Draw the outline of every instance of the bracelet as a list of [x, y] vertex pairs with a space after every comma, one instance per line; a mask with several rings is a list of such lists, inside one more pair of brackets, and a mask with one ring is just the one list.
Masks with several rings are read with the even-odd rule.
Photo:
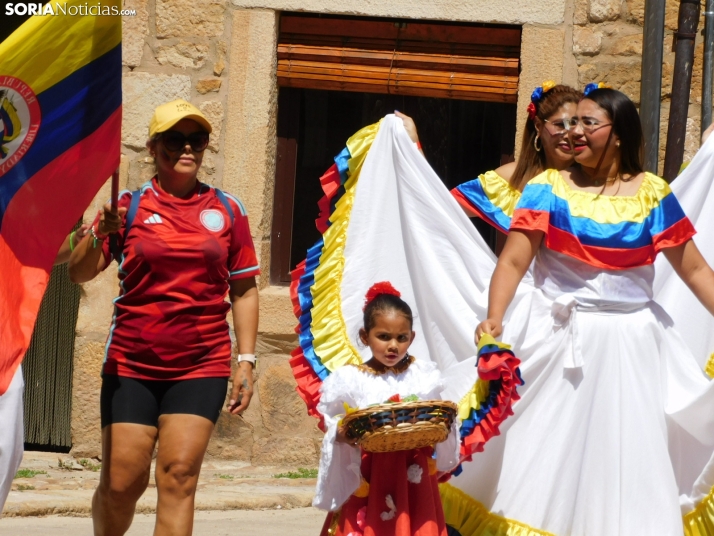
[[106, 237], [106, 235], [102, 235], [100, 232], [96, 231], [94, 226], [90, 228], [90, 232], [93, 238], [93, 248], [97, 248], [98, 241], [99, 242], [103, 242]]
[[74, 252], [73, 251], [75, 247], [74, 240], [76, 233], [76, 231], [72, 231], [69, 236], [69, 242], [70, 252]]
[[416, 146], [417, 144], [417, 149], [421, 151], [422, 151], [422, 145], [420, 141], [417, 141]]
[[256, 355], [254, 354], [239, 354], [237, 357], [237, 362], [239, 363], [243, 361], [245, 361], [249, 362], [255, 366], [256, 360]]
[[90, 231], [92, 235], [96, 239], [102, 241], [109, 237], [108, 236], [108, 235], [103, 233], [99, 230], [98, 225], [95, 225], [90, 228]]

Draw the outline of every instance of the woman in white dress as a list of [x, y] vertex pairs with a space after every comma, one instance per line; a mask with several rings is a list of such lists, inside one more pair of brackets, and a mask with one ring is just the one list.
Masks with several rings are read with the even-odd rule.
[[[711, 456], [714, 451], [714, 390], [664, 310], [653, 301], [654, 258], [660, 250], [710, 313], [714, 313], [714, 274], [691, 239], [695, 232], [665, 181], [642, 169], [642, 131], [633, 102], [617, 90], [588, 87], [570, 126], [576, 164], [566, 171], [549, 170], [531, 180], [525, 188], [511, 222], [510, 233], [490, 284], [488, 318], [479, 324], [476, 335], [501, 335], [520, 359], [524, 386], [519, 388], [521, 399], [500, 432], [452, 483], [472, 497], [475, 506], [459, 526], [471, 528], [468, 534], [547, 534], [588, 536], [714, 534], [714, 500], [710, 493], [714, 480]], [[511, 311], [506, 326], [502, 322], [518, 285], [534, 258], [534, 291]]]

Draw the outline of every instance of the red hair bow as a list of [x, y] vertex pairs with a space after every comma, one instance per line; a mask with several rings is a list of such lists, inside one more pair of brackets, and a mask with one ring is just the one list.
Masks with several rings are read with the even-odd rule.
[[365, 299], [365, 307], [378, 296], [382, 294], [387, 294], [392, 295], [397, 297], [401, 297], [401, 293], [394, 288], [391, 283], [387, 281], [382, 281], [384, 282], [379, 282], [372, 285], [366, 294]]
[[528, 118], [533, 121], [536, 116], [537, 110], [535, 105], [532, 101], [528, 106], [527, 108]]

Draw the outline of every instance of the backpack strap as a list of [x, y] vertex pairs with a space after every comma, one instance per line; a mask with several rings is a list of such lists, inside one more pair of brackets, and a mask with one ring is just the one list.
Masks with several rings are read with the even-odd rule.
[[[128, 235], [131, 226], [137, 213], [141, 194], [140, 190], [131, 191], [131, 198], [130, 205], [125, 218], [125, 224], [122, 243], [124, 244]], [[116, 233], [110, 236], [110, 251], [113, 258], [117, 260], [120, 265], [123, 260], [123, 249], [119, 247], [118, 238]]]
[[218, 188], [214, 188], [217, 196], [220, 201], [226, 209], [229, 215], [231, 223], [231, 227], [234, 224], [235, 216], [234, 212], [225, 194]]

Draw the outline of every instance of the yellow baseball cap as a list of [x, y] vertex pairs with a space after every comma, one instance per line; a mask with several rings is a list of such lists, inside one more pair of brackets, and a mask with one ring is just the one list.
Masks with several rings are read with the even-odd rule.
[[152, 138], [157, 134], [168, 130], [182, 119], [192, 119], [202, 126], [208, 133], [212, 133], [212, 128], [209, 122], [199, 109], [192, 104], [182, 99], [178, 99], [161, 105], [156, 108], [150, 122], [149, 129], [149, 137]]

